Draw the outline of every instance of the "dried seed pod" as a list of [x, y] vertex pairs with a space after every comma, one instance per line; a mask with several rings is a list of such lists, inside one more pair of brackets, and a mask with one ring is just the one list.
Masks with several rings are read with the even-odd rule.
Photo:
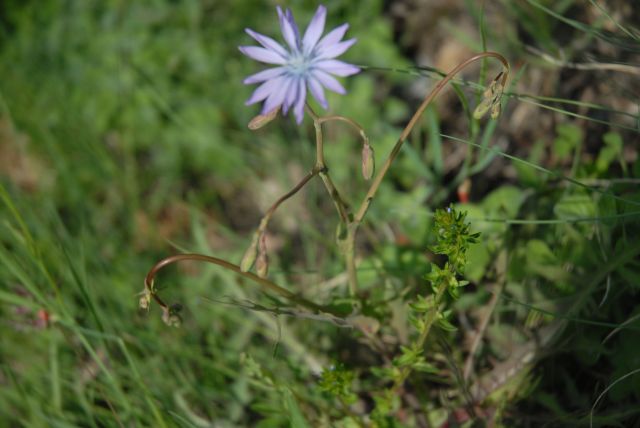
[[268, 257], [266, 245], [266, 238], [263, 233], [260, 237], [258, 247], [258, 254], [256, 262], [256, 271], [258, 276], [262, 278], [266, 278], [268, 271]]
[[362, 149], [362, 174], [365, 180], [369, 180], [373, 175], [375, 169], [375, 165], [374, 152], [372, 147], [366, 141]]
[[150, 303], [150, 296], [146, 293], [142, 295], [139, 300], [139, 308], [144, 310], [148, 310]]
[[251, 130], [257, 130], [263, 127], [275, 119], [280, 109], [280, 105], [265, 114], [261, 114], [256, 116], [249, 122], [248, 127]]
[[240, 269], [242, 272], [246, 272], [250, 270], [254, 264], [258, 255], [258, 242], [261, 235], [257, 230], [253, 236], [251, 244], [245, 252], [241, 261], [240, 265]]
[[179, 314], [182, 309], [182, 305], [178, 304], [174, 304], [169, 307], [162, 307], [163, 312], [162, 317], [163, 322], [168, 326], [173, 327], [180, 327], [182, 323], [182, 319]]
[[471, 188], [471, 180], [467, 178], [458, 186], [457, 190], [457, 194], [460, 202], [464, 204], [469, 202], [469, 195]]
[[504, 88], [502, 81], [503, 72], [501, 72], [492, 82], [488, 88], [483, 92], [483, 98], [474, 111], [473, 116], [476, 119], [480, 119], [485, 115], [487, 111], [491, 110], [491, 118], [495, 119], [499, 116], [501, 107], [500, 104]]
[[483, 99], [474, 110], [473, 115], [474, 119], [478, 120], [482, 118], [491, 107], [491, 99], [486, 97], [483, 98]]
[[499, 101], [498, 100], [491, 108], [491, 110], [490, 115], [491, 119], [497, 119], [501, 112], [501, 105]]

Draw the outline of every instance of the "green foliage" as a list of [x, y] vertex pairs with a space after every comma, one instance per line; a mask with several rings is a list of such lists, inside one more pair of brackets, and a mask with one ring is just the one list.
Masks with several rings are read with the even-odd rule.
[[[124, 426], [393, 427], [471, 425], [484, 418], [496, 426], [586, 426], [593, 414], [593, 426], [634, 426], [640, 389], [638, 352], [640, 273], [637, 112], [624, 87], [629, 73], [618, 71], [637, 49], [637, 32], [615, 3], [563, 1], [504, 2], [500, 8], [483, 8], [467, 0], [467, 16], [483, 22], [482, 37], [468, 34], [451, 14], [437, 14], [427, 39], [456, 53], [463, 44], [506, 53], [512, 64], [526, 64], [505, 88], [501, 120], [466, 123], [487, 82], [458, 79], [455, 96], [430, 106], [403, 148], [370, 207], [357, 243], [359, 295], [347, 297], [336, 238], [346, 243], [349, 229], [330, 215], [334, 207], [321, 198], [323, 188], [312, 184], [276, 215], [269, 233], [270, 278], [298, 296], [322, 303], [321, 310], [306, 310], [246, 287], [246, 277], [189, 262], [164, 271], [157, 285], [135, 297], [152, 263], [176, 251], [215, 254], [239, 263], [248, 244], [243, 270], [248, 270], [258, 257], [251, 233], [261, 214], [314, 164], [313, 128], [298, 128], [280, 116], [254, 134], [245, 128], [258, 109], [243, 105], [251, 90], [241, 80], [256, 69], [237, 52], [237, 45], [250, 43], [245, 26], [279, 34], [272, 3], [257, 0], [180, 2], [72, 1], [7, 1], [0, 6], [0, 318], [0, 426]], [[328, 94], [331, 111], [358, 121], [366, 129], [378, 170], [426, 88], [437, 82], [438, 70], [412, 68], [407, 53], [417, 52], [429, 63], [443, 59], [428, 45], [398, 47], [397, 41], [409, 39], [403, 20], [433, 16], [428, 9], [405, 12], [400, 3], [335, 1], [328, 3], [328, 23], [350, 22], [349, 37], [359, 38], [346, 60], [371, 68], [346, 83], [348, 96]], [[342, 123], [325, 124], [328, 164], [335, 182], [350, 202], [364, 195], [366, 183], [360, 175], [360, 136]], [[308, 22], [317, 4], [300, 0], [290, 4], [299, 22]], [[430, 212], [456, 198], [456, 189], [468, 178], [470, 201]], [[162, 316], [146, 316], [155, 308], [154, 292], [183, 303], [164, 306]], [[496, 108], [496, 85], [480, 110]], [[451, 131], [467, 140], [440, 134]], [[233, 304], [210, 304], [209, 298]]]
[[575, 124], [569, 123], [565, 124], [561, 124], [557, 126], [556, 131], [558, 135], [553, 143], [554, 154], [561, 160], [566, 160], [583, 140], [583, 133], [581, 128]]
[[437, 210], [434, 217], [433, 233], [436, 241], [432, 248], [433, 253], [445, 255], [448, 259], [443, 268], [432, 263], [430, 272], [424, 277], [431, 285], [433, 295], [419, 295], [408, 305], [411, 309], [409, 321], [418, 333], [408, 346], [401, 346], [399, 352], [392, 361], [392, 367], [373, 370], [377, 376], [394, 384], [393, 389], [384, 389], [375, 396], [376, 408], [371, 416], [382, 426], [387, 426], [387, 419], [399, 406], [395, 392], [404, 383], [412, 372], [419, 373], [436, 374], [440, 371], [426, 359], [425, 345], [433, 324], [446, 332], [456, 332], [456, 328], [449, 320], [453, 312], [442, 307], [443, 296], [446, 291], [455, 299], [459, 297], [459, 289], [469, 283], [458, 279], [457, 274], [464, 271], [466, 263], [466, 254], [470, 244], [477, 242], [478, 233], [471, 234], [469, 224], [465, 222], [466, 214], [452, 207]]
[[469, 229], [469, 224], [465, 223], [466, 212], [458, 212], [452, 207], [445, 210], [439, 209], [436, 211], [434, 219], [435, 223], [434, 229], [437, 243], [431, 248], [434, 253], [439, 254], [446, 255], [456, 272], [464, 273], [464, 267], [466, 263], [466, 252], [470, 244], [477, 242], [478, 233], [474, 234], [470, 234]]
[[355, 375], [352, 371], [347, 370], [341, 365], [334, 365], [323, 371], [320, 378], [318, 385], [321, 390], [339, 399], [344, 403], [348, 405], [353, 404], [357, 399], [357, 398], [352, 389], [352, 385]]
[[[609, 168], [613, 161], [620, 158], [623, 146], [623, 142], [620, 134], [613, 132], [606, 133], [603, 138], [604, 146], [600, 151], [596, 160], [595, 165], [596, 169], [599, 174], [605, 173]], [[624, 161], [620, 164], [624, 165]]]

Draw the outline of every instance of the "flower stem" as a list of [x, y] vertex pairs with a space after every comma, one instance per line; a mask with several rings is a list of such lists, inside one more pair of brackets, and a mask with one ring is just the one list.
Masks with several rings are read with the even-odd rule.
[[349, 220], [350, 216], [348, 204], [343, 200], [339, 192], [328, 174], [328, 170], [325, 166], [325, 169], [319, 173], [319, 175], [323, 182], [330, 196], [333, 201], [337, 211], [340, 217], [340, 221], [345, 224], [349, 224]]
[[324, 157], [324, 146], [322, 128], [323, 118], [319, 117], [311, 107], [311, 106], [307, 104], [307, 110], [314, 122], [316, 145], [316, 164], [315, 168], [319, 170], [319, 174], [329, 194], [335, 205], [342, 222], [346, 225], [350, 222], [350, 214], [348, 205], [340, 195], [340, 194], [329, 175], [329, 169], [326, 164]]
[[190, 260], [193, 261], [199, 261], [214, 264], [235, 272], [240, 275], [252, 281], [265, 291], [272, 292], [286, 299], [315, 312], [322, 312], [333, 313], [331, 310], [301, 297], [282, 287], [268, 280], [250, 272], [243, 272], [239, 266], [215, 257], [198, 254], [177, 254], [163, 259], [156, 263], [147, 274], [144, 281], [145, 289], [162, 308], [170, 307], [159, 298], [153, 285], [155, 277], [160, 270], [169, 265], [177, 262]]
[[349, 225], [348, 228], [346, 241], [346, 245], [344, 249], [345, 255], [345, 260], [347, 268], [348, 281], [349, 287], [350, 297], [356, 297], [357, 293], [358, 285], [357, 272], [355, 262], [355, 240], [354, 238], [355, 230], [352, 225]]
[[290, 198], [296, 194], [303, 187], [315, 176], [321, 173], [320, 169], [316, 166], [309, 172], [305, 176], [297, 185], [284, 195], [279, 198], [266, 212], [261, 221], [258, 229], [260, 232], [264, 232], [273, 214], [282, 203]]
[[363, 127], [353, 120], [344, 116], [334, 115], [327, 116], [319, 117], [318, 121], [320, 124], [331, 121], [341, 121], [346, 123], [358, 131], [358, 132], [363, 139], [363, 142], [368, 142], [368, 139], [366, 135]]
[[404, 129], [385, 162], [380, 169], [374, 179], [358, 210], [355, 215], [354, 220], [356, 227], [361, 223], [373, 198], [374, 198], [381, 183], [388, 170], [398, 154], [404, 142], [407, 138], [428, 106], [446, 85], [450, 81], [462, 70], [474, 62], [486, 57], [491, 57], [496, 58], [502, 63], [505, 68], [505, 72], [502, 76], [502, 83], [504, 87], [508, 76], [509, 66], [507, 60], [500, 54], [493, 52], [483, 52], [476, 55], [459, 64], [440, 81], [425, 98], [412, 117]]
[[[506, 59], [500, 54], [493, 52], [482, 52], [468, 59], [457, 66], [450, 72], [429, 92], [404, 129], [401, 134], [386, 160], [376, 175], [360, 206], [352, 219], [349, 223], [349, 232], [347, 236], [348, 241], [345, 246], [350, 251], [354, 251], [357, 231], [369, 207], [379, 188], [382, 181], [399, 152], [403, 144], [428, 106], [440, 92], [458, 73], [471, 64], [481, 59], [488, 57], [492, 57], [497, 59], [503, 64], [505, 71], [501, 77], [503, 86], [505, 86], [509, 71], [509, 65]], [[348, 272], [354, 271], [349, 273], [350, 287], [352, 293], [354, 296], [357, 289], [357, 277], [355, 274], [355, 256], [352, 254], [346, 256]], [[335, 117], [329, 117], [332, 119], [345, 121], [360, 129], [359, 125], [352, 121]], [[314, 123], [318, 123], [319, 118], [313, 113]]]
[[350, 237], [352, 233], [352, 219], [353, 217], [348, 205], [341, 196], [329, 175], [328, 170], [324, 158], [324, 150], [322, 128], [322, 123], [332, 120], [340, 120], [345, 122], [356, 128], [365, 141], [367, 141], [363, 128], [354, 121], [350, 119], [338, 116], [319, 117], [308, 104], [307, 109], [314, 122], [316, 141], [316, 168], [320, 169], [319, 175], [323, 182], [327, 191], [335, 206], [343, 226], [347, 231], [346, 244], [342, 249], [344, 254], [347, 271], [349, 287], [349, 292], [352, 297], [356, 295], [358, 286], [356, 269], [355, 264], [355, 240]]

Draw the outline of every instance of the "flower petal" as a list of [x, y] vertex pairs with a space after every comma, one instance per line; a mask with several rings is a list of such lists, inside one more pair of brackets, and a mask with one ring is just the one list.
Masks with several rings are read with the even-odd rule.
[[294, 31], [296, 41], [300, 41], [300, 33], [297, 25], [294, 19], [292, 11], [288, 8], [287, 7], [285, 14], [286, 19], [288, 20], [290, 24]]
[[277, 53], [273, 51], [261, 47], [251, 46], [240, 46], [239, 49], [242, 53], [249, 57], [253, 59], [264, 63], [277, 64], [286, 64], [286, 59], [281, 56]]
[[304, 116], [304, 109], [306, 97], [306, 88], [304, 80], [300, 79], [298, 82], [298, 90], [296, 102], [294, 108], [294, 112], [297, 124], [301, 124]]
[[254, 39], [264, 47], [274, 52], [285, 58], [289, 55], [282, 45], [273, 39], [269, 37], [256, 32], [246, 27], [245, 31]]
[[240, 46], [240, 51], [247, 56], [260, 62], [277, 65], [246, 77], [244, 84], [260, 84], [247, 101], [247, 105], [263, 101], [262, 114], [272, 112], [279, 107], [285, 115], [291, 109], [299, 125], [303, 121], [307, 92], [324, 108], [328, 108], [325, 89], [345, 95], [346, 90], [334, 76], [348, 76], [360, 72], [360, 67], [335, 59], [351, 47], [357, 41], [354, 39], [342, 41], [350, 25], [344, 24], [334, 29], [324, 36], [322, 34], [325, 29], [327, 10], [322, 4], [317, 9], [302, 37], [290, 9], [277, 8], [280, 27], [285, 43], [281, 43], [269, 37], [247, 28], [246, 32], [262, 46]]
[[279, 76], [284, 73], [285, 69], [284, 67], [276, 67], [274, 68], [269, 68], [249, 76], [243, 80], [243, 84], [252, 84], [269, 80]]
[[321, 83], [317, 79], [312, 76], [308, 80], [309, 90], [313, 96], [324, 109], [328, 109], [328, 103], [326, 99], [324, 94], [324, 90]]
[[261, 101], [267, 98], [274, 90], [278, 88], [281, 83], [282, 77], [269, 80], [260, 85], [253, 93], [249, 99], [245, 103], [245, 105], [250, 105]]
[[343, 77], [355, 74], [360, 72], [360, 68], [356, 66], [342, 61], [332, 59], [330, 60], [323, 60], [316, 63], [314, 65], [316, 68], [329, 73]]
[[336, 28], [323, 37], [320, 41], [317, 46], [318, 50], [322, 50], [328, 46], [335, 44], [341, 40], [349, 27], [349, 24], [346, 23]]
[[299, 90], [299, 84], [296, 78], [292, 78], [292, 83], [285, 97], [283, 105], [283, 114], [287, 114], [291, 106], [296, 102]]
[[357, 40], [355, 38], [349, 40], [325, 46], [321, 49], [318, 49], [318, 53], [317, 57], [320, 59], [329, 59], [334, 58], [342, 54], [354, 44]]
[[347, 92], [342, 85], [333, 77], [327, 73], [321, 70], [315, 70], [312, 72], [312, 76], [318, 80], [323, 86], [332, 91], [340, 94], [344, 94]]
[[310, 53], [313, 49], [318, 41], [324, 30], [326, 15], [326, 9], [324, 6], [320, 5], [317, 10], [305, 32], [302, 42], [303, 48], [305, 53]]
[[261, 114], [265, 114], [271, 111], [282, 104], [289, 89], [293, 80], [287, 76], [284, 76], [276, 79], [279, 80], [279, 84], [275, 87], [273, 89], [263, 105], [262, 112]]
[[298, 50], [298, 39], [299, 39], [297, 27], [294, 20], [291, 12], [288, 8], [284, 14], [279, 6], [277, 7], [282, 35], [289, 46], [292, 50]]

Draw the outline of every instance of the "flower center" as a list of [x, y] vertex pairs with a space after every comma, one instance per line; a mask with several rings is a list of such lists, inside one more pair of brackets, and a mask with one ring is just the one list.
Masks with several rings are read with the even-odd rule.
[[289, 71], [297, 75], [302, 75], [307, 73], [311, 66], [311, 63], [307, 57], [303, 53], [299, 52], [294, 52], [289, 56], [287, 64]]

